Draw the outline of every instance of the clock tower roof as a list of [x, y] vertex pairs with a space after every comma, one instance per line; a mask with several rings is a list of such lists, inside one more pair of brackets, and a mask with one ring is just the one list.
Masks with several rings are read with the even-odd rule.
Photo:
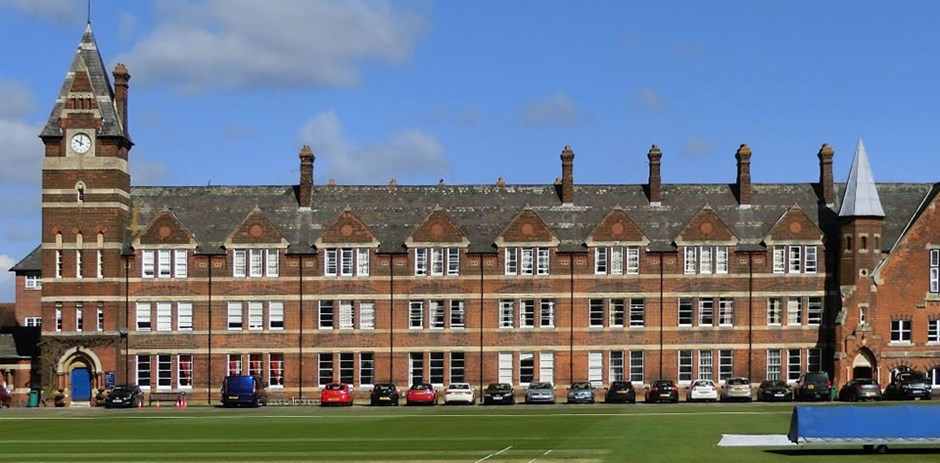
[[[91, 27], [91, 23], [87, 24], [50, 115], [39, 137], [59, 137], [64, 135], [61, 120], [68, 117], [71, 112], [96, 112], [96, 118], [101, 119], [97, 131], [97, 136], [102, 137], [115, 136], [130, 139], [126, 126], [119, 113], [112, 84], [108, 76]], [[69, 102], [83, 100], [91, 104], [74, 104]]]

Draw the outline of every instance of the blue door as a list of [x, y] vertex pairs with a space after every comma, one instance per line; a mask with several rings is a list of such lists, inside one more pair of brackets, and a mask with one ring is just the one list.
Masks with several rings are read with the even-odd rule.
[[91, 397], [91, 390], [90, 373], [87, 368], [75, 368], [71, 374], [71, 397], [73, 401], [88, 401]]

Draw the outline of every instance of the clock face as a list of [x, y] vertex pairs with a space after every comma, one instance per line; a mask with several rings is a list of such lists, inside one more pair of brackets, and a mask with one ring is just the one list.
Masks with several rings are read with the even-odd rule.
[[87, 134], [83, 133], [76, 133], [71, 139], [70, 146], [73, 151], [79, 154], [83, 154], [88, 152], [92, 145], [91, 139]]

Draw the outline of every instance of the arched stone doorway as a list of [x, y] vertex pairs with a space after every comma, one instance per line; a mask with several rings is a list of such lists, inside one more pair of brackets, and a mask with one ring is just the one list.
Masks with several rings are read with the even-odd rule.
[[99, 359], [92, 351], [79, 346], [70, 349], [61, 356], [57, 365], [58, 387], [66, 392], [70, 405], [89, 404], [93, 394], [93, 390], [100, 387], [102, 367]]
[[877, 366], [875, 357], [868, 348], [862, 347], [857, 353], [853, 360], [852, 369], [852, 379], [859, 378], [875, 378], [875, 373]]

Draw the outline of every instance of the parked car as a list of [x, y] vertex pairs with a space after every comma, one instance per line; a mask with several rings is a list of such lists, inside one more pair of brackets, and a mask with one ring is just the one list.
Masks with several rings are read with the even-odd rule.
[[370, 394], [370, 405], [376, 406], [385, 405], [391, 405], [395, 406], [399, 405], [400, 393], [396, 386], [391, 383], [381, 383], [375, 384]]
[[475, 402], [475, 392], [469, 383], [451, 383], [444, 391], [444, 405], [461, 404], [473, 405]]
[[144, 401], [144, 395], [141, 389], [135, 384], [127, 384], [125, 385], [116, 385], [108, 393], [104, 404], [106, 408], [130, 408], [142, 406]]
[[260, 377], [248, 375], [245, 376], [233, 375], [224, 378], [221, 389], [221, 401], [224, 407], [239, 406], [250, 406], [254, 407], [267, 404], [266, 385]]
[[556, 401], [554, 386], [549, 382], [537, 382], [531, 383], [526, 391], [525, 398], [525, 403], [529, 404], [538, 403], [547, 403], [554, 404]]
[[627, 381], [612, 381], [609, 386], [605, 394], [605, 403], [636, 403], [636, 392], [631, 382]]
[[687, 395], [687, 402], [704, 401], [717, 401], [719, 398], [719, 391], [714, 381], [707, 379], [701, 379], [692, 382]]
[[593, 385], [589, 382], [577, 382], [572, 384], [567, 393], [567, 403], [571, 404], [578, 403], [585, 403], [592, 404], [595, 402]]
[[882, 400], [882, 391], [880, 386], [874, 379], [866, 378], [857, 378], [847, 382], [838, 392], [838, 397], [840, 401], [849, 401]]
[[678, 386], [671, 380], [656, 380], [651, 383], [649, 388], [646, 393], [645, 401], [648, 403], [657, 402], [668, 402], [677, 403], [679, 400]]
[[514, 392], [513, 385], [506, 383], [490, 383], [483, 392], [483, 405], [499, 404], [510, 405], [515, 403]]
[[792, 400], [792, 395], [790, 388], [786, 382], [778, 380], [764, 380], [759, 384], [757, 394], [757, 400], [762, 401], [788, 401]]
[[327, 406], [336, 405], [351, 406], [353, 403], [352, 392], [348, 384], [332, 382], [322, 386], [320, 401], [321, 406]]
[[426, 383], [416, 383], [411, 386], [406, 395], [406, 405], [416, 405], [420, 404], [427, 405], [436, 405], [438, 401], [436, 392], [432, 384]]
[[727, 401], [738, 400], [750, 402], [752, 399], [752, 387], [749, 378], [742, 377], [728, 378], [722, 388], [721, 401]]
[[828, 373], [823, 371], [807, 372], [801, 375], [792, 389], [794, 400], [806, 401], [807, 400], [828, 400], [830, 395], [831, 387], [831, 383]]
[[885, 388], [884, 397], [887, 400], [904, 400], [923, 399], [928, 400], [931, 398], [932, 390], [931, 381], [927, 378], [925, 374], [912, 370], [906, 370], [897, 374], [892, 382]]

